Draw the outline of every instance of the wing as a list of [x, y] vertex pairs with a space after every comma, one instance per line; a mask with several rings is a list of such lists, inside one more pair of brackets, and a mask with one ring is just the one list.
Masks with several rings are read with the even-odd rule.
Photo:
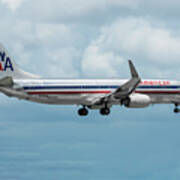
[[134, 92], [134, 91], [137, 87], [141, 81], [141, 80], [131, 60], [129, 60], [129, 65], [131, 73], [132, 78], [126, 83], [120, 87], [112, 94], [116, 99], [120, 99], [128, 96]]
[[127, 82], [118, 88], [112, 93], [98, 99], [97, 98], [92, 101], [92, 104], [101, 104], [105, 103], [106, 104], [112, 100], [113, 99], [120, 100], [121, 102], [121, 100], [126, 98], [130, 96], [129, 95], [133, 93], [141, 81], [141, 79], [138, 74], [131, 60], [129, 60], [129, 64], [131, 75], [131, 79]]

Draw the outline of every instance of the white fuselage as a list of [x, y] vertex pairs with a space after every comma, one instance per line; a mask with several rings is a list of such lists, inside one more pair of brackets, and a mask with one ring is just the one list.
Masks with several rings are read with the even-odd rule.
[[[90, 105], [90, 103], [93, 98], [100, 97], [105, 95], [110, 94], [115, 91], [128, 80], [111, 79], [107, 80], [80, 79], [76, 80], [72, 79], [71, 80], [67, 79], [62, 80], [52, 79], [33, 79], [29, 80], [29, 79], [20, 80], [14, 79], [14, 82], [23, 87], [23, 90], [28, 93], [29, 97], [24, 99], [41, 103], [54, 104], [75, 105], [73, 104], [80, 105]], [[141, 84], [137, 87], [135, 93], [148, 95], [151, 99], [151, 104], [160, 103], [180, 103], [180, 82], [176, 81], [162, 80], [142, 80]], [[119, 104], [119, 100], [115, 100], [110, 104], [114, 105]]]
[[82, 108], [77, 111], [80, 116], [88, 116], [88, 109], [99, 109], [102, 115], [110, 115], [110, 108], [114, 105], [121, 105], [130, 108], [143, 108], [147, 107], [151, 104], [160, 103], [170, 103], [175, 105], [174, 113], [179, 113], [178, 105], [180, 105], [180, 82], [176, 81], [162, 80], [142, 80], [137, 71], [132, 61], [128, 60], [131, 77], [129, 80], [115, 79], [98, 79], [76, 79], [78, 80], [70, 79], [43, 79], [38, 76], [22, 71], [17, 65], [9, 55], [5, 48], [0, 44], [0, 92], [3, 93], [9, 97], [13, 97], [39, 103], [51, 104], [70, 105], [82, 105]]

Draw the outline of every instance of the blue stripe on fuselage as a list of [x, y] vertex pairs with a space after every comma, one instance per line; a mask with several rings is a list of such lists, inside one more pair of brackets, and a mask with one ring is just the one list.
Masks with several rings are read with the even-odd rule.
[[120, 86], [81, 86], [77, 85], [79, 86], [33, 86], [27, 87], [29, 86], [24, 87], [24, 90], [34, 90], [49, 89], [116, 89]]
[[[116, 89], [120, 87], [121, 86], [115, 85], [114, 86], [108, 85], [98, 85], [100, 86], [94, 85], [95, 86], [91, 85], [81, 85], [83, 86], [79, 85], [69, 86], [68, 85], [66, 86], [62, 85], [64, 86], [45, 86], [41, 85], [43, 86], [26, 86], [25, 85], [24, 90], [34, 90], [51, 89]], [[140, 86], [136, 89], [180, 89], [180, 86]]]

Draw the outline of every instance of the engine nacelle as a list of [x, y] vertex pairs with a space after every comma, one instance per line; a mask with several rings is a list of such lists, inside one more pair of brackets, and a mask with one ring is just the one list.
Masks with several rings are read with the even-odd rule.
[[151, 104], [151, 100], [149, 96], [140, 94], [132, 94], [128, 97], [130, 98], [125, 99], [123, 102], [124, 105], [129, 108], [143, 108], [147, 107]]

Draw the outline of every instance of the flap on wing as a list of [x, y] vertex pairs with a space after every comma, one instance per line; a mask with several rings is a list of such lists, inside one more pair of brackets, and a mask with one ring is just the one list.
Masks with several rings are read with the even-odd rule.
[[83, 102], [86, 102], [86, 104], [91, 105], [98, 104], [99, 100], [103, 99], [104, 97], [104, 95], [97, 94], [99, 95], [89, 96], [83, 96]]

